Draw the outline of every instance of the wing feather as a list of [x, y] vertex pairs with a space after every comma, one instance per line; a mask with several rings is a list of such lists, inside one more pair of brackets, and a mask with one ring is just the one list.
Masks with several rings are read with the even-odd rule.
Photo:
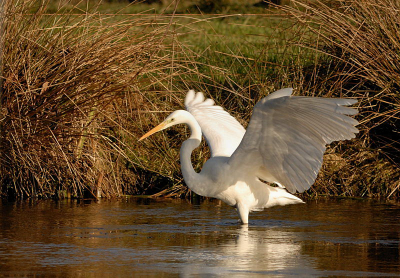
[[272, 94], [258, 102], [254, 109], [249, 125], [241, 143], [231, 157], [229, 163], [232, 169], [239, 171], [246, 163], [246, 170], [253, 168], [258, 177], [267, 181], [276, 183], [287, 188], [291, 192], [302, 192], [310, 188], [314, 182], [322, 165], [323, 155], [326, 149], [326, 145], [334, 141], [354, 138], [358, 131], [355, 127], [359, 122], [348, 116], [357, 114], [357, 109], [344, 106], [355, 104], [356, 100], [348, 99], [337, 99], [291, 96], [292, 89], [283, 89]]
[[220, 106], [215, 105], [214, 101], [210, 99], [205, 99], [203, 94], [200, 92], [196, 93], [192, 90], [190, 90], [185, 99], [185, 104], [186, 110], [192, 114], [200, 125], [203, 134], [210, 148], [212, 157], [221, 156], [231, 156], [239, 145], [245, 133], [245, 130], [241, 124]]

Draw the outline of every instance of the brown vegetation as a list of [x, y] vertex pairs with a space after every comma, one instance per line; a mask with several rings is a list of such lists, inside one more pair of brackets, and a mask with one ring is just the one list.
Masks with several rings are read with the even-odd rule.
[[65, 8], [60, 5], [57, 15], [45, 15], [47, 3], [14, 0], [5, 2], [1, 36], [4, 46], [2, 51], [3, 83], [1, 94], [1, 119], [0, 123], [1, 141], [0, 179], [2, 196], [36, 197], [63, 196], [70, 193], [74, 196], [83, 196], [83, 190], [93, 195], [99, 190], [103, 196], [118, 196], [123, 194], [125, 163], [120, 158], [129, 159], [121, 148], [121, 131], [125, 131], [122, 125], [116, 122], [116, 110], [128, 100], [133, 103], [143, 97], [144, 93], [153, 89], [171, 76], [169, 72], [173, 64], [177, 68], [179, 63], [174, 62], [165, 40], [172, 40], [167, 26], [158, 26], [154, 19], [144, 18], [121, 20], [103, 25], [105, 18], [94, 11], [80, 16], [70, 16]]
[[[37, 5], [37, 1], [10, 0], [5, 2], [1, 25], [2, 59], [0, 137], [0, 179], [2, 196], [35, 197], [65, 197], [68, 193], [81, 198], [86, 191], [91, 196], [111, 197], [126, 194], [149, 194], [183, 196], [189, 193], [183, 183], [179, 168], [179, 147], [185, 135], [185, 127], [167, 131], [138, 144], [137, 138], [161, 120], [168, 112], [182, 107], [182, 101], [188, 88], [204, 91], [245, 124], [249, 118], [255, 102], [267, 94], [283, 87], [294, 86], [296, 94], [329, 97], [351, 97], [359, 99], [361, 135], [354, 141], [334, 144], [328, 148], [324, 165], [314, 187], [308, 193], [348, 196], [399, 197], [400, 159], [399, 132], [400, 42], [399, 1], [353, 1], [331, 0], [328, 4], [318, 1], [292, 1], [291, 5], [278, 7], [278, 14], [287, 13], [287, 18], [272, 17], [265, 29], [265, 36], [247, 36], [245, 45], [240, 41], [234, 42], [244, 48], [235, 50], [228, 42], [230, 32], [237, 31], [238, 26], [244, 26], [249, 34], [259, 27], [245, 19], [237, 24], [223, 24], [230, 18], [208, 19], [189, 18], [175, 22], [173, 17], [153, 16], [121, 17], [105, 16], [95, 10], [83, 10], [80, 2], [55, 7], [55, 14], [46, 14], [48, 3]], [[195, 168], [199, 169], [208, 157], [208, 148], [204, 144], [194, 155]], [[209, 29], [197, 31], [195, 25], [201, 23], [210, 25]], [[204, 38], [211, 38], [212, 45], [204, 43]], [[217, 31], [227, 33], [222, 37]], [[217, 29], [211, 24], [217, 21]]]
[[334, 195], [388, 197], [399, 196], [400, 143], [399, 138], [400, 128], [400, 23], [398, 15], [400, 11], [400, 2], [385, 0], [349, 1], [334, 0], [329, 2], [321, 1], [292, 1], [292, 6], [281, 7], [312, 35], [298, 42], [299, 46], [321, 54], [312, 69], [305, 70], [308, 90], [329, 95], [340, 95], [358, 97], [360, 112], [358, 118], [362, 132], [357, 140], [341, 147], [340, 156], [328, 156], [316, 189]]

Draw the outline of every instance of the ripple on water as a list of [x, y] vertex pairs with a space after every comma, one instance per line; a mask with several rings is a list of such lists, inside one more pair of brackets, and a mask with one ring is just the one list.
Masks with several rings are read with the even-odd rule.
[[202, 275], [232, 275], [236, 277], [261, 276], [287, 277], [296, 276], [322, 277], [333, 276], [364, 277], [400, 277], [400, 208], [397, 204], [352, 200], [326, 200], [310, 201], [305, 205], [278, 207], [250, 214], [250, 225], [238, 225], [236, 210], [217, 201], [208, 201], [195, 205], [183, 200], [140, 200], [131, 199], [120, 201], [104, 201], [87, 205], [70, 201], [60, 202], [42, 201], [37, 204], [9, 203], [1, 202], [0, 231], [0, 275], [29, 276], [34, 274], [74, 276], [86, 273], [97, 276], [118, 275], [180, 276]]

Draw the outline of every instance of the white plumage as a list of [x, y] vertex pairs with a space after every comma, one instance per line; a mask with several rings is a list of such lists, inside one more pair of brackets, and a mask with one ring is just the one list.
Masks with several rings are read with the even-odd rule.
[[[177, 124], [187, 124], [191, 130], [191, 135], [188, 140], [184, 141], [181, 148], [181, 166], [184, 179], [189, 188], [198, 194], [204, 196], [218, 198], [237, 209], [242, 223], [248, 223], [248, 215], [250, 211], [259, 210], [276, 205], [303, 203], [300, 199], [289, 193], [302, 192], [310, 188], [314, 182], [321, 167], [326, 144], [336, 141], [354, 138], [358, 130], [354, 127], [359, 123], [348, 115], [355, 115], [358, 110], [344, 106], [353, 104], [357, 101], [350, 99], [335, 99], [292, 96], [292, 89], [286, 88], [269, 95], [257, 103], [246, 131], [240, 123], [210, 99], [205, 100], [203, 94], [190, 90], [185, 99], [186, 110], [177, 110], [170, 115], [161, 124], [144, 135], [141, 140], [156, 132]], [[211, 158], [204, 164], [200, 174], [194, 171], [191, 161], [191, 152], [199, 146], [203, 134], [211, 150]], [[273, 187], [264, 183], [260, 179], [286, 188]]]
[[190, 90], [185, 99], [185, 109], [192, 114], [200, 126], [203, 134], [210, 148], [212, 157], [219, 156], [231, 156], [233, 152], [237, 149], [246, 131], [240, 123], [221, 107], [214, 105], [214, 101], [211, 99], [204, 100], [204, 97], [202, 93], [195, 94], [195, 91]]

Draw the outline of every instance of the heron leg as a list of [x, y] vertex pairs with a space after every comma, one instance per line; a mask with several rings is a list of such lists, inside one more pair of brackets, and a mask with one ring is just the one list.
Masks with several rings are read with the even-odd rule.
[[244, 205], [241, 203], [237, 203], [236, 207], [239, 215], [240, 220], [242, 224], [248, 224], [248, 221], [249, 211], [248, 207]]

